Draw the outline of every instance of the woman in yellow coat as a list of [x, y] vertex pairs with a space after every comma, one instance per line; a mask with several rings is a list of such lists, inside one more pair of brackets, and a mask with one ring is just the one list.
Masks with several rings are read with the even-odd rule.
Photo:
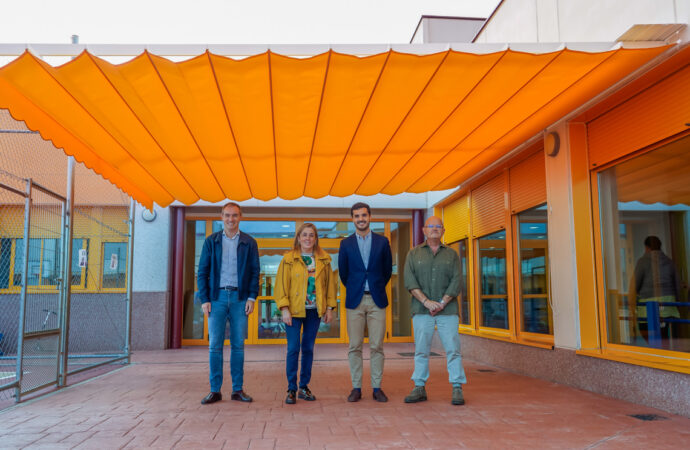
[[[282, 314], [282, 321], [286, 324], [287, 346], [286, 371], [288, 382], [288, 391], [285, 403], [290, 404], [296, 403], [296, 398], [312, 401], [316, 399], [308, 387], [311, 376], [314, 343], [322, 316], [325, 323], [331, 323], [333, 315], [333, 309], [337, 307], [335, 277], [330, 265], [331, 257], [319, 247], [317, 229], [312, 223], [305, 223], [298, 228], [295, 237], [294, 248], [283, 256], [277, 273], [275, 292], [276, 303]], [[297, 372], [300, 349], [302, 354], [299, 389], [297, 383]]]

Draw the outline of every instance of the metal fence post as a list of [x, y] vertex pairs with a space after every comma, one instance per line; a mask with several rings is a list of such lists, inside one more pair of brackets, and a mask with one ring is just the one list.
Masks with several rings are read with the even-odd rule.
[[131, 362], [131, 331], [132, 317], [133, 283], [134, 239], [134, 226], [136, 206], [134, 199], [130, 199], [129, 222], [129, 235], [128, 246], [127, 269], [126, 298], [126, 319], [125, 342], [125, 352], [127, 365]]
[[62, 244], [63, 253], [62, 257], [63, 265], [60, 306], [59, 310], [60, 316], [60, 334], [58, 374], [58, 387], [62, 387], [66, 385], [68, 369], [69, 335], [70, 320], [71, 288], [72, 245], [73, 231], [74, 203], [74, 179], [75, 161], [74, 157], [70, 156], [67, 163], [67, 177], [66, 200], [64, 203], [62, 218], [63, 222], [62, 235]]
[[25, 317], [28, 283], [28, 268], [29, 246], [30, 227], [31, 205], [32, 180], [28, 179], [26, 183], [25, 213], [24, 216], [24, 235], [23, 262], [22, 285], [20, 300], [17, 349], [16, 374], [15, 402], [20, 402], [23, 370], [23, 353], [24, 333]]

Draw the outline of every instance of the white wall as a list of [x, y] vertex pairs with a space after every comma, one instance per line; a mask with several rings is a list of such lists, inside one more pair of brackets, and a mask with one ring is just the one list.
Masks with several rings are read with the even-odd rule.
[[569, 139], [566, 125], [562, 124], [551, 131], [559, 132], [561, 144], [560, 152], [554, 157], [545, 156], [546, 169], [547, 199], [549, 211], [548, 218], [548, 245], [551, 282], [551, 295], [554, 329], [554, 344], [556, 348], [580, 349], [579, 313], [577, 288], [577, 266], [576, 262], [572, 200]]
[[142, 217], [145, 208], [137, 204], [135, 216], [133, 274], [133, 292], [163, 292], [167, 290], [168, 282], [169, 253], [170, 241], [170, 208], [153, 207], [157, 217], [151, 222], [144, 221]]
[[524, 42], [610, 42], [614, 41], [634, 24], [690, 23], [690, 0], [505, 0], [475, 42], [511, 43]]

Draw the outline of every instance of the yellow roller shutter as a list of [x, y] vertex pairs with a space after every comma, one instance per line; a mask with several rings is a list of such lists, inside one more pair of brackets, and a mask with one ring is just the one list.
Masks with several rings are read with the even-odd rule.
[[505, 209], [506, 179], [505, 174], [501, 174], [475, 189], [471, 193], [471, 203], [472, 233], [475, 238], [489, 234], [505, 227]]
[[598, 118], [588, 124], [588, 142], [591, 167], [597, 167], [673, 135], [686, 130], [690, 115], [690, 66], [686, 66], [663, 81], [654, 85]]
[[447, 243], [452, 243], [468, 237], [469, 233], [469, 196], [466, 194], [461, 197], [452, 203], [443, 208], [443, 214], [444, 226], [446, 230], [444, 236], [444, 241]]
[[546, 190], [545, 169], [544, 152], [540, 150], [516, 165], [510, 168], [509, 172], [510, 194], [510, 208], [512, 213], [517, 213], [536, 206], [546, 202]]

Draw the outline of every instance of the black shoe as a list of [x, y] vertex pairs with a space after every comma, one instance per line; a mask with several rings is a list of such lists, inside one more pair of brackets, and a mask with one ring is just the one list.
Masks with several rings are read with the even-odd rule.
[[221, 393], [217, 392], [210, 392], [207, 396], [202, 399], [201, 404], [210, 404], [222, 400], [222, 396]]
[[305, 386], [305, 387], [300, 388], [298, 392], [298, 398], [303, 399], [307, 401], [314, 401], [317, 399], [316, 398], [312, 393], [309, 388]]
[[356, 402], [360, 400], [361, 398], [361, 390], [359, 389], [352, 389], [352, 390], [347, 399], [348, 402]]
[[294, 390], [289, 390], [288, 389], [287, 394], [285, 401], [286, 404], [295, 404], [296, 402], [296, 391]]
[[379, 402], [387, 402], [388, 400], [387, 396], [384, 393], [381, 389], [378, 390], [373, 392], [373, 399]]
[[242, 390], [238, 391], [233, 391], [231, 395], [231, 400], [246, 402], [251, 402], [253, 401], [252, 397], [247, 394]]

